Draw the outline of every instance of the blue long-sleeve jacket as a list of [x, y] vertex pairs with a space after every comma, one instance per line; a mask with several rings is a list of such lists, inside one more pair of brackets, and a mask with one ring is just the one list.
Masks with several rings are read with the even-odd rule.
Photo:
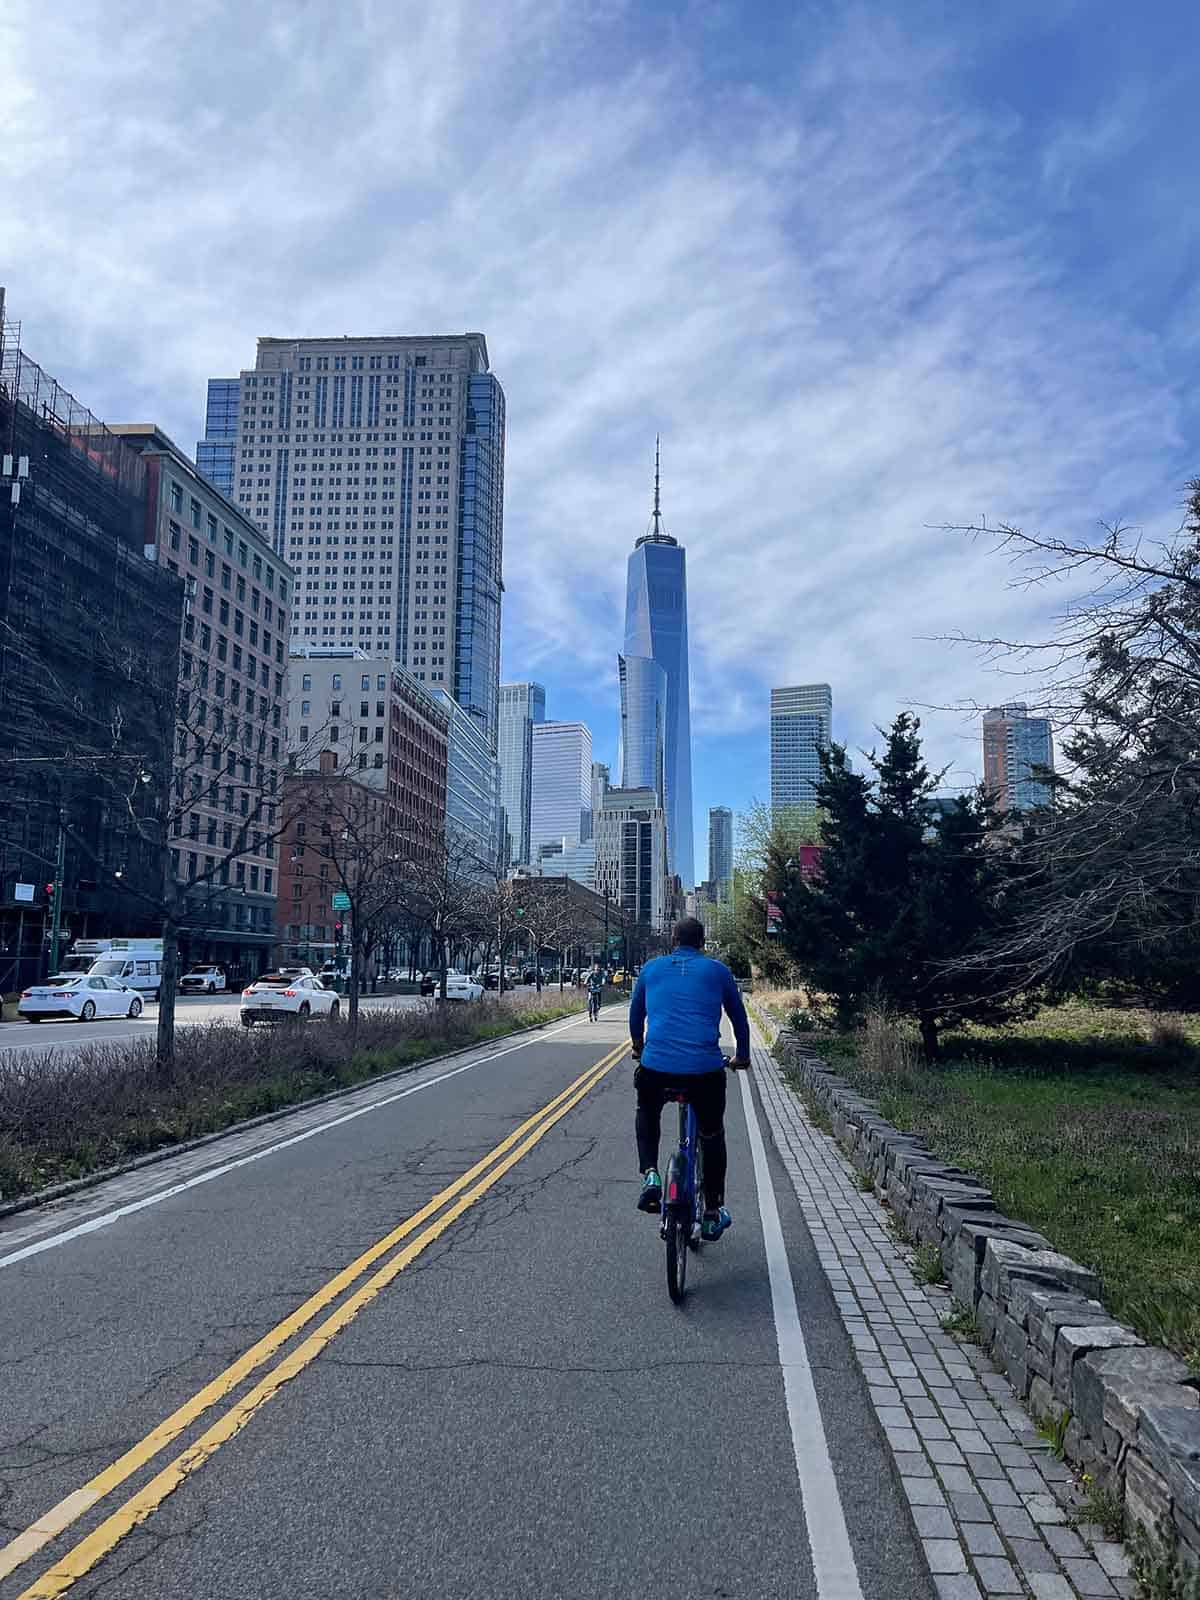
[[734, 1029], [738, 1059], [749, 1060], [750, 1045], [748, 1020], [738, 987], [728, 967], [698, 950], [682, 947], [648, 963], [641, 970], [631, 1000], [629, 1023], [633, 1045], [642, 1045], [641, 1064], [664, 1073], [696, 1074], [720, 1069], [724, 1061], [719, 1041], [722, 1009], [727, 1013]]

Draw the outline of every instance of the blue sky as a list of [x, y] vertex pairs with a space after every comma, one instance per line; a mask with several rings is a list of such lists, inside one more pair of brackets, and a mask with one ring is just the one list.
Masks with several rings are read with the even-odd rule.
[[984, 516], [1079, 536], [1120, 518], [1160, 534], [1177, 525], [1183, 481], [1200, 471], [1194, 374], [1200, 326], [1192, 89], [1200, 16], [1190, 3], [833, 4], [404, 2], [109, 4], [102, 27], [79, 1], [9, 0], [0, 22], [1, 276], [30, 350], [104, 417], [157, 420], [189, 448], [198, 435], [206, 377], [251, 363], [257, 334], [483, 330], [509, 402], [504, 673], [545, 682], [551, 715], [587, 719], [601, 758], [616, 753], [615, 678], [626, 555], [648, 520], [655, 431], [663, 432], [665, 523], [689, 550], [698, 869], [708, 807], [767, 793], [767, 700], [772, 683], [830, 680], [838, 736], [859, 747], [902, 706], [923, 707], [930, 757], [961, 785], [979, 776], [978, 724], [953, 706], [1037, 692], [993, 673], [946, 634], [1037, 635], [1069, 592], [1031, 593], [990, 550], [936, 530]]

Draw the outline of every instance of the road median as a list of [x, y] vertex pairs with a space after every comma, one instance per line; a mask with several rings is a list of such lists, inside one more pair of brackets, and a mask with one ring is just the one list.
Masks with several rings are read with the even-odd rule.
[[566, 994], [560, 998], [515, 1004], [485, 1001], [468, 1005], [363, 1013], [354, 1044], [343, 1026], [311, 1023], [245, 1033], [217, 1024], [179, 1034], [174, 1065], [166, 1072], [156, 1063], [152, 1039], [98, 1044], [65, 1057], [52, 1051], [0, 1059], [0, 1215], [256, 1121], [277, 1116], [292, 1108], [581, 1011], [583, 1000]]

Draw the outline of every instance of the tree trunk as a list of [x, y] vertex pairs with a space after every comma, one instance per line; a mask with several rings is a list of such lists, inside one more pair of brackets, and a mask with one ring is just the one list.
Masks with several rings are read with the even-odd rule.
[[938, 1059], [939, 1051], [938, 1029], [936, 1021], [933, 1015], [928, 1013], [922, 1013], [920, 1017], [920, 1032], [924, 1054], [926, 1061], [932, 1062]]
[[178, 951], [178, 926], [172, 917], [164, 917], [162, 924], [162, 957], [159, 992], [159, 1008], [156, 1039], [156, 1057], [159, 1070], [170, 1073], [175, 1063], [174, 1029], [175, 1023], [175, 1005], [179, 970]]
[[351, 954], [348, 990], [348, 1022], [351, 1045], [356, 1041], [359, 1011], [359, 995], [362, 973], [362, 955], [359, 936], [355, 935], [351, 942]]

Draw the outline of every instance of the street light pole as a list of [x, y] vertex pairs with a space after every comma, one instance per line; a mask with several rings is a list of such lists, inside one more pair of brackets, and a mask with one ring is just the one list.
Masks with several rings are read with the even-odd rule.
[[59, 968], [59, 952], [61, 936], [63, 885], [65, 869], [65, 830], [63, 813], [60, 812], [57, 840], [54, 878], [50, 946], [50, 974], [58, 973]]

